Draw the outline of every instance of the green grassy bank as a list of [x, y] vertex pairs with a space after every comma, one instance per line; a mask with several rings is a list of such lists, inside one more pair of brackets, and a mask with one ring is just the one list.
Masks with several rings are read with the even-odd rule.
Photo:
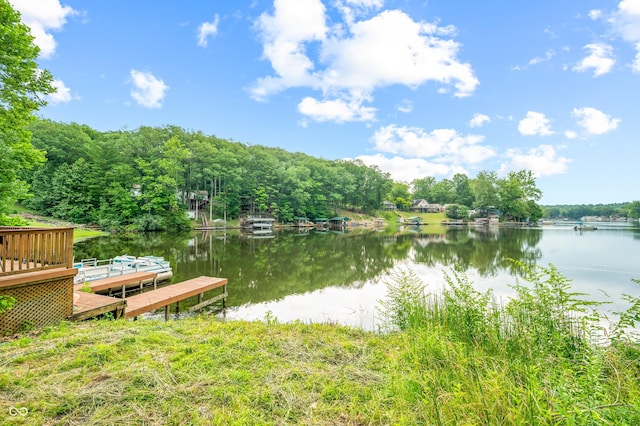
[[74, 227], [74, 242], [93, 237], [108, 235], [106, 232], [99, 230], [89, 228], [85, 226], [63, 221], [48, 217], [35, 215], [33, 212], [28, 211], [22, 207], [17, 205], [13, 207], [16, 214], [0, 217], [0, 223], [12, 226], [49, 227]]
[[105, 424], [235, 425], [272, 424], [333, 425], [424, 424], [443, 425], [480, 424], [523, 424], [640, 425], [640, 346], [622, 327], [638, 319], [638, 301], [607, 334], [605, 344], [596, 344], [592, 335], [599, 322], [587, 312], [592, 304], [569, 292], [565, 280], [552, 268], [530, 272], [527, 285], [517, 289], [518, 297], [504, 306], [493, 306], [490, 293], [478, 294], [464, 277], [451, 273], [448, 288], [443, 293], [430, 294], [411, 272], [395, 277], [388, 283], [389, 296], [380, 312], [387, 328], [382, 334], [327, 324], [280, 324], [272, 317], [260, 322], [222, 322], [207, 316], [168, 322], [103, 320], [74, 324], [65, 323], [0, 343], [0, 423], [37, 425], [54, 424], [100, 425]]

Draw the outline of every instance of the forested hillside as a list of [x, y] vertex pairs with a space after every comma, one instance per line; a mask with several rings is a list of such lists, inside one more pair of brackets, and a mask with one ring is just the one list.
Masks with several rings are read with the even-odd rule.
[[269, 214], [285, 224], [300, 216], [312, 218], [330, 217], [343, 209], [374, 214], [385, 201], [390, 201], [399, 209], [409, 210], [413, 200], [421, 199], [447, 206], [449, 217], [466, 217], [469, 209], [498, 208], [506, 220], [537, 220], [543, 213], [536, 202], [542, 195], [531, 172], [524, 170], [499, 178], [495, 172], [482, 171], [473, 179], [461, 173], [437, 182], [432, 176], [417, 179], [410, 183], [394, 182], [387, 173], [358, 161], [326, 160], [273, 148], [230, 141], [173, 126], [140, 128], [135, 130], [100, 132], [84, 125], [38, 120], [30, 126], [32, 145], [46, 154], [46, 161], [33, 169], [23, 172], [22, 180], [30, 184], [32, 196], [22, 202], [39, 213], [79, 223], [94, 223], [107, 229], [152, 230], [181, 230], [190, 228], [186, 209], [210, 216], [232, 219], [242, 214]]
[[[147, 230], [168, 229], [178, 230], [189, 227], [184, 212], [188, 205], [211, 209], [215, 217], [236, 218], [241, 212], [268, 213], [285, 222], [291, 222], [296, 216], [327, 217], [340, 207], [372, 212], [378, 208], [394, 183], [387, 174], [358, 162], [322, 160], [300, 153], [290, 153], [280, 149], [246, 145], [169, 126], [160, 128], [142, 127], [133, 131], [98, 132], [84, 125], [39, 121], [31, 126], [33, 146], [46, 152], [47, 162], [22, 178], [31, 184], [32, 197], [25, 203], [38, 212], [80, 223], [92, 222], [106, 228]], [[204, 201], [209, 194], [213, 194], [211, 207]]]

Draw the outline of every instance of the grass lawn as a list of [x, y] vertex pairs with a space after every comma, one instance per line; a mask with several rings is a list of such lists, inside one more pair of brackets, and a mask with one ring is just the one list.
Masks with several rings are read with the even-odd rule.
[[[531, 287], [518, 287], [518, 297], [502, 308], [491, 303], [491, 293], [478, 293], [463, 275], [452, 275], [442, 294], [425, 293], [424, 285], [408, 271], [387, 281], [388, 296], [378, 313], [389, 327], [378, 333], [330, 324], [281, 323], [268, 314], [262, 322], [221, 321], [210, 315], [165, 322], [154, 320], [97, 320], [62, 324], [0, 340], [0, 423], [8, 425], [101, 425], [105, 424], [178, 425], [525, 425], [639, 425], [640, 421], [640, 343], [613, 330], [609, 344], [595, 345], [587, 321], [580, 321], [572, 309], [590, 306], [568, 291], [567, 280], [552, 269], [536, 270], [529, 280]], [[638, 311], [629, 310], [626, 319], [631, 320]]]

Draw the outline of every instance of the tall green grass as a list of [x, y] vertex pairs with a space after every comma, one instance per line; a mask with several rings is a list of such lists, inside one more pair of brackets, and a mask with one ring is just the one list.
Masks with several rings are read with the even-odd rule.
[[632, 308], [619, 314], [619, 321], [606, 329], [593, 311], [598, 306], [571, 290], [569, 282], [553, 267], [528, 269], [520, 265], [524, 271], [511, 299], [498, 302], [491, 292], [478, 292], [464, 275], [457, 271], [448, 272], [445, 290], [432, 291], [412, 272], [402, 272], [388, 281], [389, 293], [379, 312], [385, 321], [385, 334], [326, 324], [282, 324], [270, 313], [262, 322], [220, 321], [206, 315], [175, 321], [95, 321], [61, 324], [0, 341], [0, 424], [19, 425], [85, 424], [213, 425], [640, 425], [640, 347], [637, 336], [631, 332], [639, 320], [640, 297], [626, 296]]
[[616, 331], [634, 326], [640, 307], [639, 298], [628, 297], [633, 307], [620, 317], [624, 324], [614, 324], [610, 330], [603, 329], [602, 318], [596, 310], [599, 304], [585, 299], [583, 294], [571, 291], [570, 281], [553, 266], [531, 268], [521, 264], [522, 278], [513, 287], [517, 296], [499, 304], [491, 291], [478, 292], [464, 275], [454, 270], [445, 275], [446, 287], [438, 292], [428, 292], [427, 286], [412, 272], [401, 272], [387, 282], [388, 297], [380, 311], [387, 332], [399, 332], [404, 342], [392, 382], [396, 393], [408, 410], [420, 413], [418, 421], [433, 424], [640, 424], [640, 354], [638, 342], [630, 334]]

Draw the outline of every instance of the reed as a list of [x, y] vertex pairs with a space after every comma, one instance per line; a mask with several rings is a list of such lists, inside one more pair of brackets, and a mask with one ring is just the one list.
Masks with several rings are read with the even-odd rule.
[[[402, 355], [398, 359], [393, 382], [396, 394], [420, 413], [419, 421], [431, 424], [458, 424], [476, 418], [477, 424], [640, 424], [640, 413], [638, 376], [640, 363], [638, 341], [629, 338], [629, 334], [609, 333], [606, 343], [593, 336], [603, 336], [600, 316], [595, 309], [600, 305], [571, 290], [570, 281], [554, 267], [530, 267], [518, 264], [523, 272], [520, 281], [513, 285], [517, 296], [498, 304], [491, 291], [479, 293], [463, 274], [454, 270], [445, 274], [446, 287], [434, 293], [412, 272], [400, 272], [387, 282], [388, 298], [380, 311], [386, 333], [403, 335]], [[633, 303], [631, 310], [620, 317], [626, 330], [638, 320], [638, 298], [627, 296]]]

